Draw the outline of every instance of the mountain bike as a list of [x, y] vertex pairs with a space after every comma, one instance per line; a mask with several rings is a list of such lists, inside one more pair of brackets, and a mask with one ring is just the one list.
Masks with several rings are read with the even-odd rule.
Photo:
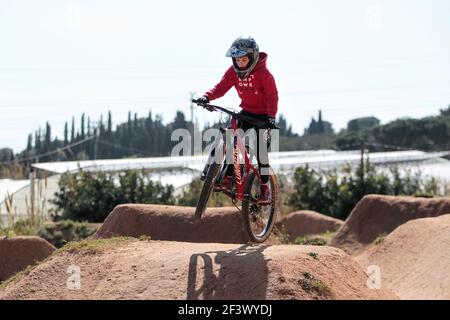
[[[200, 102], [194, 99], [192, 102], [210, 111], [220, 112], [231, 117], [228, 134], [226, 128], [220, 127], [220, 131], [213, 144], [207, 161], [202, 172], [201, 178], [203, 185], [197, 204], [195, 214], [195, 219], [201, 219], [204, 214], [212, 192], [221, 192], [230, 197], [234, 205], [241, 211], [245, 228], [252, 242], [262, 243], [269, 237], [275, 222], [277, 210], [278, 187], [275, 172], [269, 166], [269, 184], [271, 195], [271, 202], [266, 205], [258, 205], [257, 201], [260, 191], [261, 177], [257, 165], [250, 162], [249, 147], [244, 144], [244, 140], [238, 129], [238, 120], [247, 121], [260, 128], [264, 128], [267, 140], [270, 136], [270, 129], [280, 129], [276, 126], [269, 126], [260, 120], [222, 107]], [[220, 186], [227, 172], [229, 163], [225, 162], [228, 141], [227, 135], [233, 140], [232, 153], [233, 174], [230, 189], [215, 190], [215, 187]], [[236, 204], [241, 201], [241, 210]]]

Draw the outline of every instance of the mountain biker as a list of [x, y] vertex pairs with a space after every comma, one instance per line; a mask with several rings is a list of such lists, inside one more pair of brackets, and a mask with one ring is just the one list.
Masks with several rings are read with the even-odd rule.
[[[241, 114], [255, 118], [267, 125], [263, 128], [258, 126], [253, 123], [246, 121], [239, 121], [239, 127], [245, 131], [249, 129], [263, 129], [274, 127], [276, 114], [278, 109], [278, 94], [276, 84], [273, 76], [266, 66], [267, 57], [267, 53], [259, 51], [259, 46], [252, 37], [246, 38], [239, 37], [232, 44], [225, 56], [232, 58], [232, 65], [225, 73], [222, 79], [214, 88], [207, 92], [198, 100], [204, 103], [208, 103], [213, 100], [223, 96], [234, 86], [241, 100], [240, 106], [242, 109]], [[270, 139], [261, 142], [260, 135], [256, 133], [258, 150], [256, 151], [257, 156], [258, 166], [261, 177], [261, 186], [258, 200], [258, 204], [263, 205], [268, 205], [271, 201], [271, 192], [269, 186], [269, 179], [268, 170], [269, 164], [267, 152], [270, 143]], [[224, 188], [228, 189], [231, 183], [231, 178], [234, 168], [229, 164], [224, 180], [219, 188]], [[266, 143], [267, 147], [260, 149], [266, 151], [259, 152], [260, 147], [260, 143]]]

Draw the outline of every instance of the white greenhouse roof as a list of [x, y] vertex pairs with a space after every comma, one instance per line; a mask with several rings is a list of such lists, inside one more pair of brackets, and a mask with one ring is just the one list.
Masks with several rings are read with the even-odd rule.
[[4, 201], [8, 193], [11, 195], [28, 185], [30, 184], [29, 180], [18, 180], [4, 179], [0, 179], [0, 203]]
[[[201, 170], [207, 160], [207, 156], [191, 156], [181, 157], [176, 157], [129, 158], [121, 159], [97, 160], [59, 162], [36, 163], [31, 165], [35, 168], [47, 171], [54, 173], [75, 172], [81, 169], [88, 171], [120, 171], [130, 169], [168, 169], [185, 168], [197, 170]], [[317, 166], [335, 166], [347, 163], [357, 163], [361, 160], [359, 151], [348, 151], [318, 150], [316, 151], [299, 151], [270, 153], [269, 156], [271, 165], [275, 168], [286, 169], [303, 165], [308, 164], [312, 167]], [[436, 152], [428, 153], [421, 151], [413, 151], [402, 151], [370, 153], [366, 154], [370, 159], [372, 163], [382, 164], [384, 163], [407, 162], [412, 162], [440, 158], [450, 154], [450, 152]]]

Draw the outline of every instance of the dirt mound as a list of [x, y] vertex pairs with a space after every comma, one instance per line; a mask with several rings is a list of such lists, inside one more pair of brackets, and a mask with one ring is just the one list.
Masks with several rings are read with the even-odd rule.
[[0, 282], [5, 280], [20, 271], [26, 268], [26, 267], [44, 259], [50, 255], [56, 248], [42, 238], [33, 236], [20, 236], [18, 237], [0, 237]]
[[363, 198], [355, 207], [343, 225], [332, 239], [329, 244], [342, 249], [350, 254], [359, 254], [367, 246], [374, 242], [380, 236], [385, 236], [407, 221], [420, 218], [433, 217], [450, 212], [450, 198], [425, 198], [386, 196], [379, 195], [368, 195]]
[[[155, 240], [163, 240], [193, 242], [238, 243], [247, 243], [249, 238], [244, 228], [241, 214], [237, 209], [232, 207], [214, 208], [208, 208], [203, 218], [199, 221], [194, 219], [195, 207], [188, 207], [157, 205], [128, 204], [117, 206], [110, 214], [93, 238], [105, 238], [121, 236], [125, 236], [138, 237], [143, 235], [148, 236]], [[279, 243], [275, 236], [271, 236], [269, 243], [274, 244]]]
[[382, 283], [394, 291], [401, 299], [449, 299], [450, 287], [450, 213], [434, 218], [426, 218], [410, 221], [402, 225], [391, 233], [378, 244], [372, 246], [355, 258], [363, 266], [376, 265], [380, 267]]
[[339, 229], [344, 222], [340, 220], [312, 211], [305, 210], [290, 213], [283, 219], [282, 219], [278, 225], [281, 230], [284, 230], [290, 241], [294, 241], [297, 237], [302, 236], [316, 234], [320, 234], [324, 233], [328, 231], [335, 231]]
[[[368, 289], [366, 285], [367, 276], [357, 262], [340, 249], [329, 247], [269, 245], [210, 244], [167, 241], [140, 241], [132, 238], [122, 239], [115, 238], [91, 240], [72, 248], [59, 252], [24, 276], [0, 290], [0, 299], [397, 299], [391, 291]], [[69, 266], [79, 266], [80, 286], [78, 290], [68, 289], [68, 276], [67, 271]], [[112, 245], [104, 244], [108, 242], [117, 242]]]

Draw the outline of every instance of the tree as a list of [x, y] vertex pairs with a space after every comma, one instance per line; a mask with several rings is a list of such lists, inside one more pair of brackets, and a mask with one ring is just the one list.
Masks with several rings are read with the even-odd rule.
[[333, 128], [331, 123], [323, 120], [322, 118], [322, 114], [321, 110], [319, 110], [318, 119], [318, 121], [316, 121], [313, 116], [309, 126], [305, 131], [305, 134], [313, 135], [314, 134], [333, 134], [334, 132]]
[[380, 124], [380, 120], [375, 117], [364, 117], [362, 118], [358, 118], [350, 120], [347, 124], [347, 130], [350, 131], [358, 131], [376, 126]]
[[37, 154], [41, 153], [41, 146], [42, 148], [41, 139], [41, 129], [40, 127], [38, 131], [35, 131], [35, 146], [36, 152]]
[[441, 116], [450, 116], [450, 105], [446, 108], [448, 109], [441, 109], [440, 112]]
[[89, 116], [88, 115], [87, 128], [87, 135], [90, 136], [91, 134], [91, 121]]
[[68, 124], [69, 123], [65, 122], [64, 131], [64, 146], [67, 146], [69, 144], [68, 137]]
[[26, 149], [27, 151], [31, 151], [33, 147], [32, 144], [32, 134], [29, 134], [28, 137], [27, 143], [27, 147]]
[[75, 119], [76, 118], [72, 117], [72, 121], [71, 134], [71, 138], [70, 142], [73, 143], [75, 140]]
[[84, 140], [85, 136], [85, 115], [86, 114], [82, 113], [81, 120], [81, 140]]
[[46, 128], [44, 144], [44, 150], [47, 151], [50, 149], [51, 141], [51, 128], [49, 122], [46, 122]]
[[133, 128], [132, 124], [133, 124], [131, 115], [131, 111], [130, 110], [128, 114], [127, 129], [126, 144], [124, 144], [128, 147], [131, 147], [131, 143], [133, 132]]
[[186, 119], [185, 121], [185, 116], [183, 112], [179, 111], [177, 111], [173, 124], [173, 129], [180, 129], [180, 128], [184, 129], [188, 129], [188, 125]]
[[107, 128], [108, 137], [110, 138], [112, 134], [112, 116], [111, 111], [108, 111]]

